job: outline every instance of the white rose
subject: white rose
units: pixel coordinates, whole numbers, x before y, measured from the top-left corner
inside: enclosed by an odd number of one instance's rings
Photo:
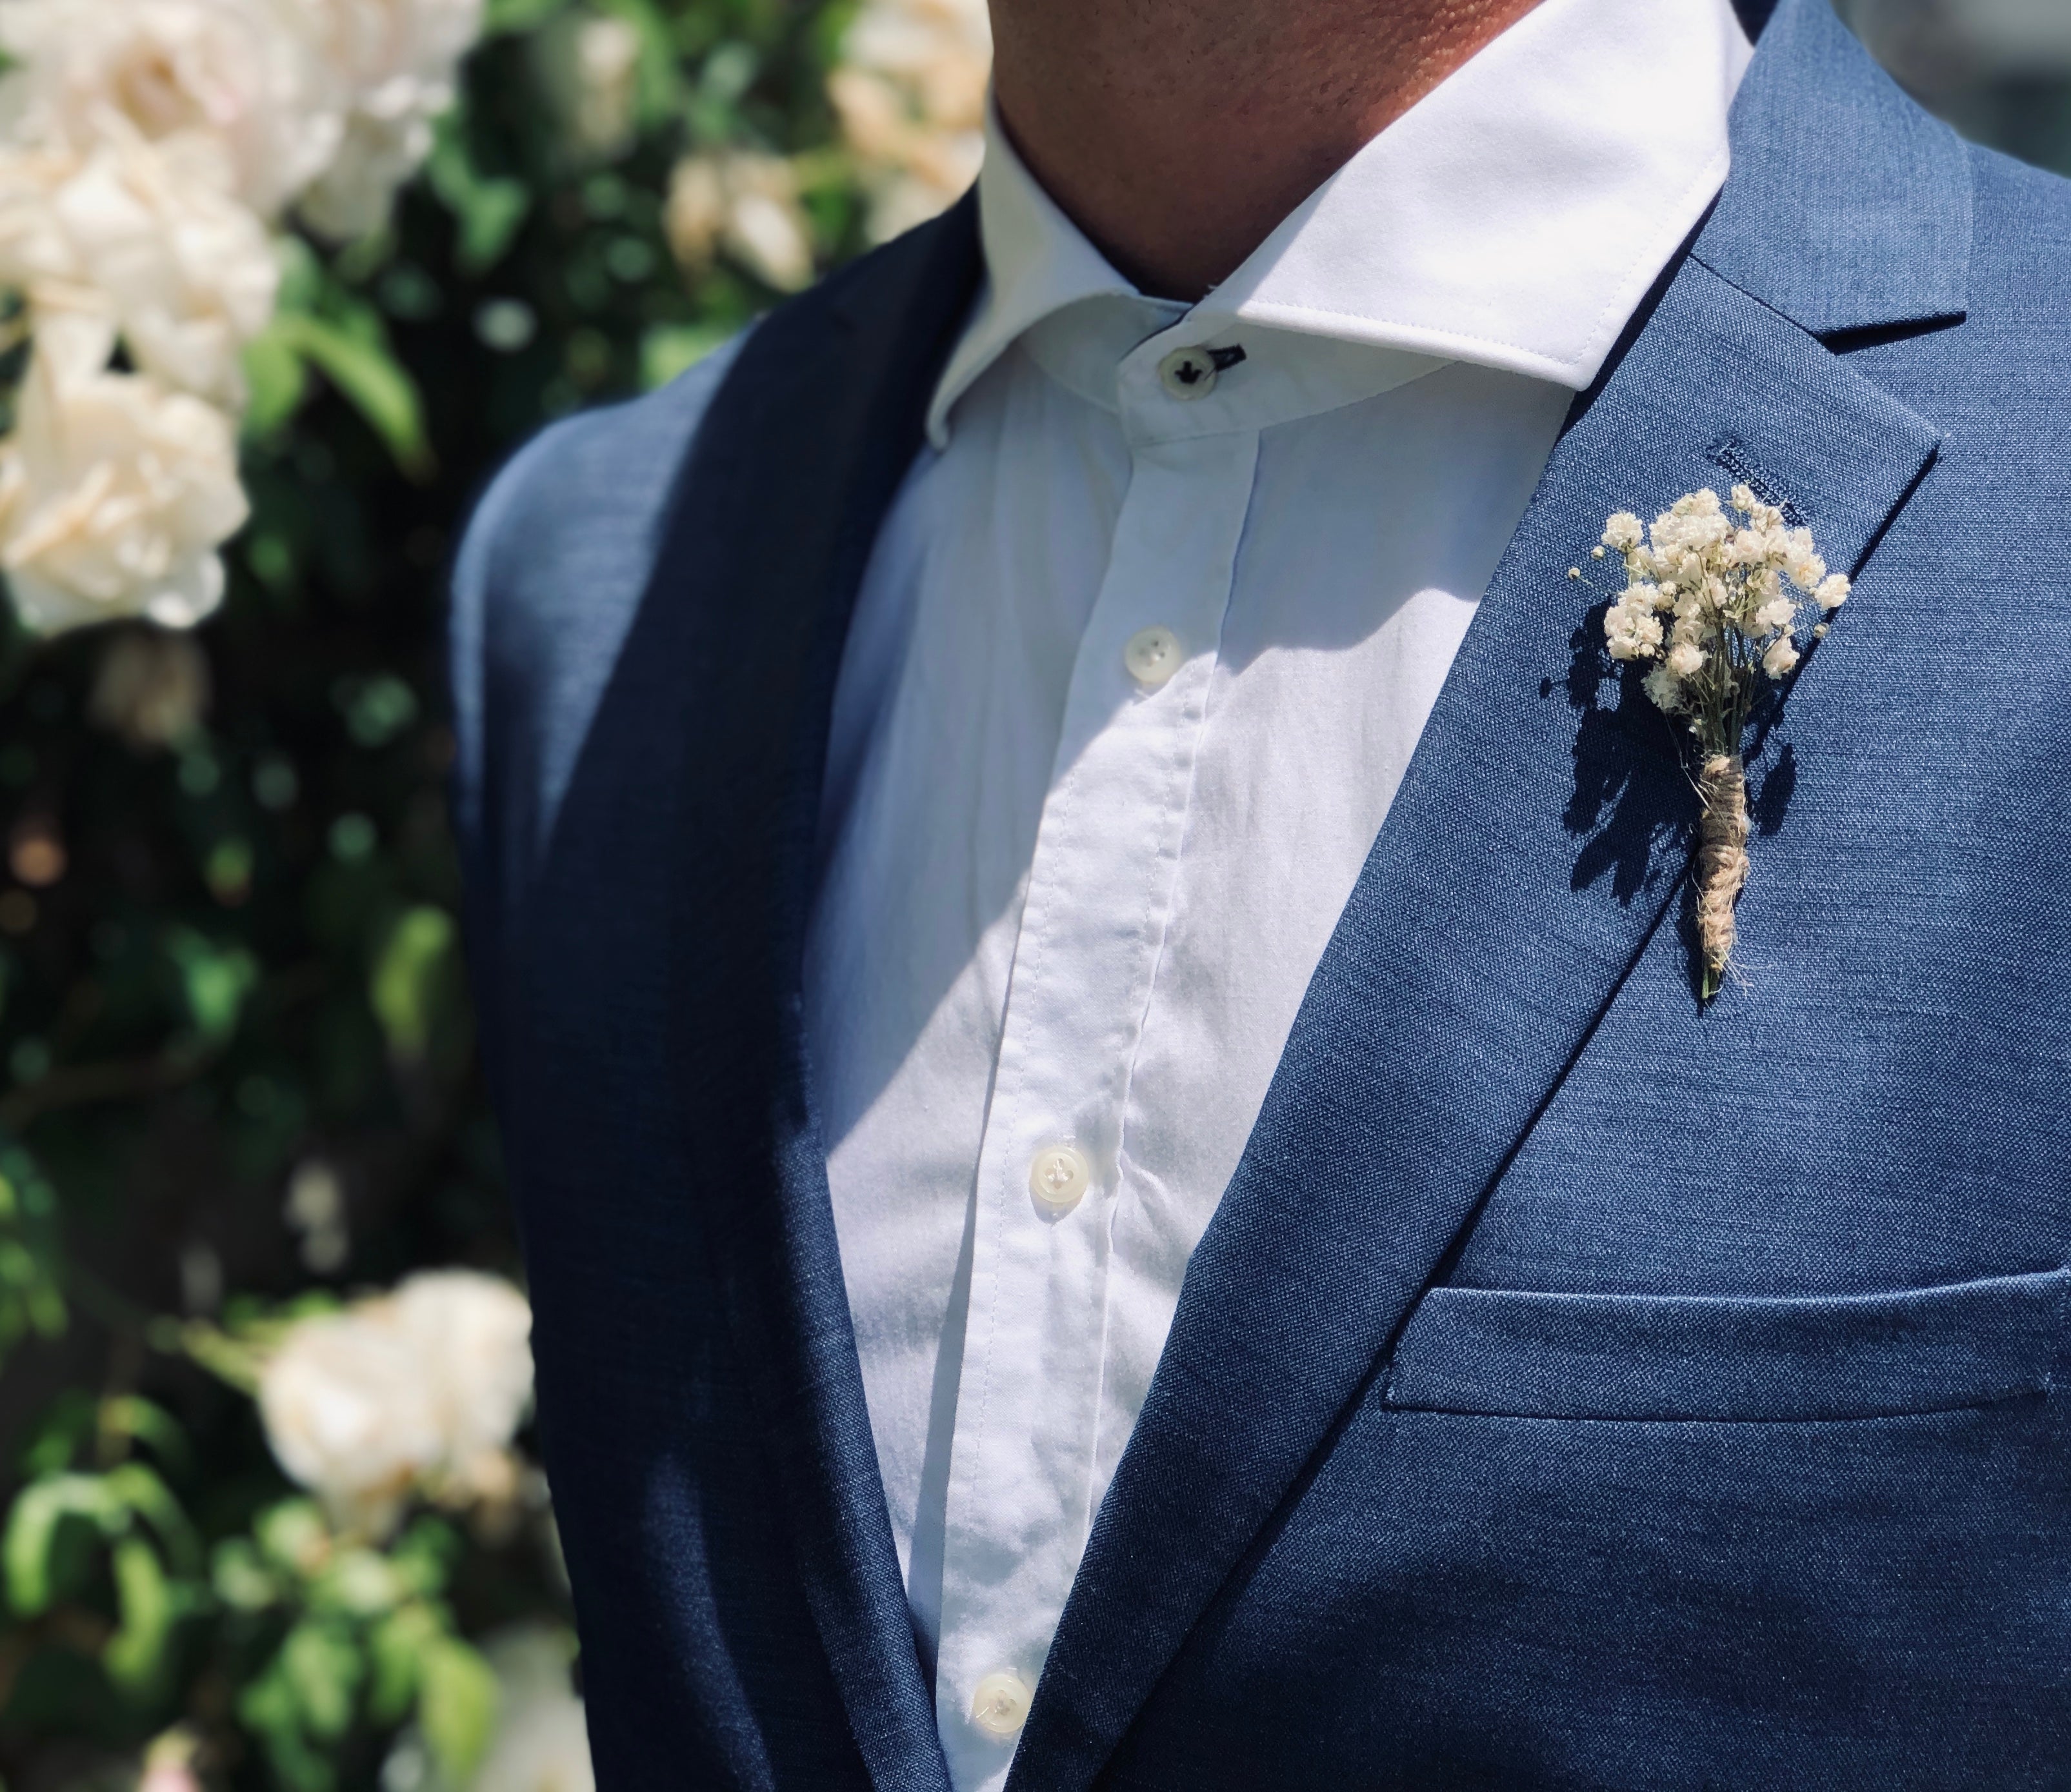
[[[433,149],[434,121],[453,104],[458,63],[481,33],[483,0],[280,0],[294,9],[302,30],[342,94],[343,131],[334,154],[302,197],[301,211],[313,227],[337,239],[363,235],[383,222],[396,188],[413,174]]]
[[[495,1489],[510,1441],[531,1400],[530,1311],[521,1294],[498,1279],[470,1272],[435,1272],[408,1277],[392,1294],[360,1302],[342,1313],[307,1320],[293,1328],[262,1372],[259,1400],[270,1445],[285,1473],[318,1495],[338,1523],[377,1535],[390,1528],[412,1492],[460,1501]]]
[[[376,1304],[304,1321],[294,1327],[262,1372],[258,1399],[269,1441],[281,1467],[291,1478],[318,1495],[338,1524],[376,1536],[390,1529],[411,1493],[440,1461],[441,1441],[431,1404],[424,1396],[423,1368],[407,1338]]]
[[[154,146],[124,125],[90,151],[0,151],[0,282],[24,291],[38,315],[84,313],[112,321],[140,368],[219,405],[234,409],[243,402],[242,348],[271,318],[278,282],[277,264],[263,226],[225,190],[229,172],[215,145],[204,139],[177,138]]]
[[[797,291],[810,283],[815,267],[810,226],[799,202],[796,174],[785,159],[752,151],[689,156],[679,163],[672,176],[664,219],[665,232],[680,264],[694,271],[704,266],[720,248],[778,291]]]
[[[944,209],[970,187],[982,158],[984,105],[992,59],[990,28],[984,0],[870,0],[853,21],[843,43],[843,64],[829,76],[828,93],[873,199],[867,229],[874,239],[884,241]]]
[[[535,73],[554,99],[572,146],[586,159],[606,160],[620,156],[631,145],[638,125],[638,74],[642,44],[639,31],[622,18],[568,14],[536,37],[533,45]]]
[[[0,132],[14,141],[84,150],[108,135],[110,120],[121,120],[150,141],[192,135],[217,141],[228,156],[240,199],[265,216],[274,214],[334,159],[342,139],[343,112],[306,34],[283,9],[293,0],[7,0],[0,7],[0,43],[18,65],[0,80]]]
[[[233,424],[222,412],[149,376],[93,371],[105,357],[105,337],[95,341],[88,327],[41,331],[19,398],[15,433],[0,449],[0,559],[23,621],[39,634],[141,614],[169,626],[191,626],[219,604],[225,581],[216,549],[244,523],[248,508],[239,479]]]
[[[573,1640],[558,1630],[531,1625],[486,1638],[482,1651],[497,1678],[499,1696],[496,1726],[469,1792],[594,1792],[595,1779],[588,1741],[583,1702],[572,1692],[569,1671]]]
[[[530,1404],[533,1389],[530,1306],[521,1294],[499,1278],[466,1270],[422,1273],[404,1281],[391,1299],[396,1323],[411,1342],[443,1441],[441,1474],[459,1491],[500,1488],[506,1476],[502,1456]]]

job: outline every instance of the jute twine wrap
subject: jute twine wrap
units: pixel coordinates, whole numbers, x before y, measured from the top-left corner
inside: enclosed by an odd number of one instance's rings
[[[1746,846],[1749,835],[1745,773],[1739,756],[1720,754],[1704,759],[1698,783],[1701,812],[1696,867],[1696,924],[1703,960],[1714,979],[1724,970],[1736,938],[1734,906],[1746,882],[1750,866]]]

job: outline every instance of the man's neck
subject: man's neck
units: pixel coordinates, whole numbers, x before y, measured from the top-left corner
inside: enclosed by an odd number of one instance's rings
[[[1192,301],[1226,278],[1299,203],[1380,131],[1536,4],[1539,0],[992,0],[996,104],[1015,146],[1054,199],[1125,275],[1152,295]]]

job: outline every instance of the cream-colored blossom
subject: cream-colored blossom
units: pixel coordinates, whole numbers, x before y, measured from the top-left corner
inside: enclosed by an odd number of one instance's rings
[[[481,34],[484,0],[273,0],[292,12],[330,84],[329,103],[336,107],[342,123],[337,147],[300,199],[301,213],[317,230],[339,240],[364,235],[384,221],[397,187],[412,175],[432,150],[434,121],[453,104],[459,62]]]
[[[1662,624],[1650,607],[1623,602],[1614,605],[1606,616],[1605,628],[1609,651],[1615,660],[1631,660],[1651,657],[1660,646],[1663,636]]]
[[[64,363],[61,331],[39,338],[18,401],[16,431],[0,447],[0,564],[23,623],[39,634],[141,615],[169,626],[191,626],[219,603],[225,579],[216,549],[243,524],[248,510],[238,478],[234,426],[221,412],[148,375],[108,373]]]
[[[103,647],[88,704],[88,719],[141,751],[178,746],[199,729],[211,700],[212,682],[207,657],[190,636],[151,629],[129,629],[115,633]]]
[[[1839,609],[1851,594],[1852,584],[1846,576],[1836,573],[1829,575],[1819,583],[1813,593],[1815,602],[1823,611],[1829,613]]]
[[[674,170],[664,215],[665,233],[680,264],[692,273],[703,269],[722,251],[777,291],[797,291],[810,283],[815,268],[810,228],[799,202],[797,176],[785,159],[755,152],[731,151],[686,157]]]
[[[532,1376],[527,1303],[505,1281],[473,1272],[449,1271],[413,1275],[388,1295],[362,1302],[341,1313],[305,1320],[292,1329],[263,1370],[259,1400],[269,1441],[284,1470],[319,1496],[338,1524],[377,1535],[391,1528],[412,1493],[461,1504],[494,1493],[510,1479],[509,1443],[531,1398]]]
[[[1764,654],[1761,662],[1764,670],[1774,678],[1783,677],[1799,664],[1800,656],[1790,637],[1784,635],[1771,645]]]
[[[867,230],[874,240],[886,240],[945,209],[971,185],[982,158],[985,98],[990,73],[991,40],[985,0],[867,0],[846,34],[842,64],[829,76],[828,93],[872,199]]]
[[[593,162],[617,158],[632,145],[638,123],[638,79],[643,41],[638,29],[622,17],[570,13],[535,35],[531,47],[536,76],[553,100],[567,141],[581,158]]]
[[[1602,538],[1603,544],[1614,551],[1626,554],[1638,547],[1643,538],[1644,527],[1639,517],[1630,512],[1619,512],[1609,518]]]
[[[117,120],[105,138],[86,151],[0,150],[0,283],[26,295],[38,326],[90,318],[112,326],[141,369],[224,408],[236,408],[243,399],[242,350],[271,318],[279,274],[273,250],[259,220],[228,191],[231,171],[217,142],[201,137],[174,137],[154,146]]]
[[[1664,662],[1667,669],[1678,680],[1688,679],[1701,670],[1708,657],[1693,642],[1679,642],[1671,648]]]
[[[482,1651],[496,1679],[499,1693],[495,1728],[467,1792],[593,1792],[595,1780],[588,1742],[583,1702],[573,1693],[569,1669],[574,1654],[573,1639],[557,1629],[535,1624],[498,1634],[485,1640]]]
[[[1753,612],[1753,622],[1757,630],[1765,632],[1788,627],[1795,619],[1797,606],[1787,596],[1779,595],[1762,605]]]
[[[273,215],[335,158],[342,138],[342,116],[330,96],[332,81],[307,38],[284,10],[293,0],[5,0],[0,6],[0,44],[15,64],[0,81],[0,134],[13,143],[85,151],[123,127],[150,141],[195,137],[219,144],[232,169],[238,196],[262,215]]]
[[[1642,686],[1649,699],[1665,713],[1674,714],[1683,707],[1683,699],[1681,684],[1676,675],[1668,664],[1655,666],[1642,679]]]

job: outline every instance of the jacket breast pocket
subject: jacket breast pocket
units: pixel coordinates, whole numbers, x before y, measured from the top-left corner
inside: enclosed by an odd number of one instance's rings
[[[1742,1422],[1869,1420],[1983,1407],[2047,1393],[2059,1366],[2071,1272],[2055,1271],[1868,1296],[1765,1298],[1571,1294],[1438,1286],[1424,1296],[1402,1334],[1385,1387],[1385,1401],[1397,1409],[1522,1418]]]

